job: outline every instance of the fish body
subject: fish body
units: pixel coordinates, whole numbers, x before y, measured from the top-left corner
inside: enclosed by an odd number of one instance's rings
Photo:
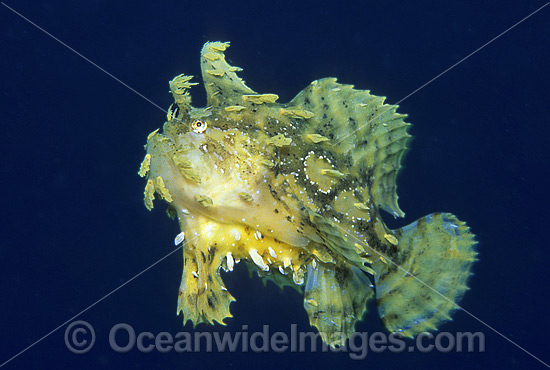
[[[277,94],[260,94],[250,89],[236,73],[241,70],[226,63],[225,52],[230,43],[210,42],[204,45],[201,54],[202,77],[207,94],[207,107],[198,109],[191,105],[191,76],[179,75],[169,83],[175,103],[169,110],[162,132],[156,131],[148,135],[147,152],[139,173],[147,180],[144,195],[146,208],[151,209],[156,198],[167,202],[169,215],[176,217],[185,236],[183,273],[179,292],[178,311],[183,313],[185,321],[225,324],[223,320],[231,316],[229,306],[234,299],[224,285],[219,269],[231,271],[236,263],[244,261],[262,276],[281,286],[290,285],[304,291],[304,305],[312,325],[317,327],[324,341],[332,345],[342,344],[353,332],[355,324],[366,312],[368,299],[376,299],[380,316],[389,330],[410,337],[422,332],[435,329],[450,318],[464,292],[476,257],[474,237],[465,224],[449,213],[430,214],[401,229],[390,230],[379,215],[381,209],[396,217],[405,216],[397,203],[396,180],[410,137],[404,115],[396,112],[397,106],[384,104],[385,99],[337,82],[334,77],[314,81],[288,103],[279,103]]]

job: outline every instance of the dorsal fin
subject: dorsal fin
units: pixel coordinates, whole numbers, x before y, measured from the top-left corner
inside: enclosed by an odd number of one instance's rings
[[[202,75],[207,95],[207,102],[209,106],[215,106],[220,105],[223,101],[223,105],[242,104],[243,100],[243,95],[257,94],[247,86],[242,79],[237,76],[236,72],[242,70],[241,68],[232,66],[226,62],[224,52],[229,46],[229,42],[208,42],[203,47],[201,53],[201,65]]]
[[[409,124],[404,122],[405,115],[396,113],[397,106],[384,104],[385,98],[372,95],[366,90],[355,90],[352,85],[345,85],[337,83],[335,78],[326,78],[313,82],[290,102],[289,107],[310,111],[314,114],[307,121],[306,134],[318,134],[330,140],[322,144],[329,150],[351,157],[352,161],[349,171],[358,178],[363,188],[370,189],[373,202],[394,216],[405,216],[397,204],[396,178],[401,165],[402,158],[407,149],[407,144],[411,136],[406,132]]]

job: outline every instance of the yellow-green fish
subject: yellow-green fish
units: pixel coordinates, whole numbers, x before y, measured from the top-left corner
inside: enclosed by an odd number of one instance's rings
[[[304,292],[304,303],[311,325],[317,327],[324,341],[332,345],[342,344],[353,333],[356,322],[365,315],[368,299],[376,299],[379,314],[388,330],[410,337],[428,330],[433,330],[446,321],[467,289],[467,283],[476,254],[474,237],[465,224],[449,213],[433,213],[401,229],[389,230],[380,216],[380,208],[396,217],[405,216],[397,204],[396,180],[410,137],[405,115],[396,113],[397,106],[384,104],[385,99],[337,82],[334,77],[314,81],[288,103],[279,103],[277,94],[260,94],[250,89],[236,73],[242,69],[228,65],[224,53],[230,43],[210,42],[204,45],[201,54],[202,79],[207,93],[207,107],[198,109],[191,105],[191,76],[179,75],[169,83],[175,103],[169,110],[162,132],[151,132],[146,143],[147,154],[138,174],[147,179],[144,195],[147,208],[152,209],[154,198],[168,202],[168,214],[177,217],[182,231],[176,239],[176,244],[183,242],[184,266],[178,301],[178,313],[182,311],[185,321],[225,324],[224,319],[231,317],[230,304],[234,299],[221,280],[220,269],[230,271],[242,260],[264,277],[281,286],[290,285]]]

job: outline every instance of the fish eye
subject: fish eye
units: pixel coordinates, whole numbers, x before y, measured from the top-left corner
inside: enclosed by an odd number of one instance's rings
[[[207,123],[205,121],[197,120],[193,122],[192,125],[193,132],[197,133],[201,133],[205,131],[207,127]]]

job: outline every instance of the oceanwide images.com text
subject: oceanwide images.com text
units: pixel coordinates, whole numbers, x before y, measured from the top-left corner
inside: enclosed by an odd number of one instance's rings
[[[456,332],[421,333],[413,340],[406,340],[398,333],[372,332],[355,332],[343,346],[331,346],[321,341],[319,333],[297,331],[297,324],[290,325],[290,333],[279,331],[271,333],[269,325],[263,325],[263,330],[252,332],[248,330],[248,325],[243,325],[238,332],[190,332],[182,331],[174,334],[169,332],[136,332],[132,326],[126,323],[120,323],[113,326],[109,332],[108,341],[112,350],[119,353],[127,353],[133,351],[145,353],[156,351],[162,353],[175,352],[179,353],[200,352],[252,352],[256,353],[269,352],[281,353],[288,352],[336,352],[347,353],[351,359],[358,360],[365,359],[369,352],[378,353],[389,351],[394,353],[411,352],[429,353],[434,351],[441,352],[485,352],[485,335],[480,332]],[[74,353],[81,354],[89,352],[96,342],[95,330],[88,322],[80,320],[70,324],[65,331],[65,343],[68,349]],[[328,338],[330,343],[340,343],[343,333],[335,333]]]

